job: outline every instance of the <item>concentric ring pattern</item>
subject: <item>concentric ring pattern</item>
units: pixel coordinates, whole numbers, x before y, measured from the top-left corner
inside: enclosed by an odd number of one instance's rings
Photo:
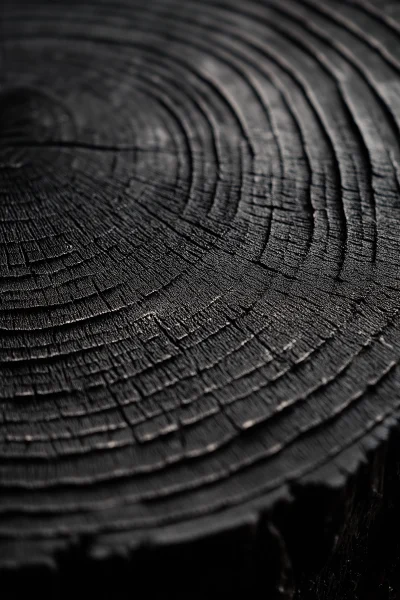
[[[48,557],[82,536],[91,536],[94,555],[140,543],[208,531],[265,507],[296,483],[315,481],[336,485],[386,433],[400,411],[399,261],[400,185],[400,10],[385,12],[366,2],[190,0],[47,2],[5,2],[1,15],[0,145],[0,561],[9,565]]]

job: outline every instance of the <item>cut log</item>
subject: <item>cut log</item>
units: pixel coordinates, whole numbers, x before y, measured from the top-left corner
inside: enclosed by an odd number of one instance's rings
[[[205,598],[214,593],[297,600],[395,599],[400,597],[400,449],[398,424],[400,417],[400,4],[381,0],[186,0],[122,1],[3,0],[1,11],[0,152],[0,577],[15,593],[39,586],[42,594],[71,598],[77,587],[111,598],[136,597],[144,588],[151,596]]]

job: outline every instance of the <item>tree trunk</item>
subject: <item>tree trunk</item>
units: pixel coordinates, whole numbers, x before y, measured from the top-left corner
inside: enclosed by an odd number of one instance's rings
[[[394,600],[400,597],[400,365],[400,3],[379,0],[158,0],[2,1],[0,24],[0,580],[13,597],[37,589],[44,598],[71,598],[78,590],[110,598],[161,597],[205,598],[218,593],[282,600]]]

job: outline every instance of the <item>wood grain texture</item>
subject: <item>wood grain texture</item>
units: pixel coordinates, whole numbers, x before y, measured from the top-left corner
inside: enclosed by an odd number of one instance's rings
[[[2,0],[0,24],[0,565],[9,573],[82,563],[96,580],[103,566],[128,559],[143,574],[156,555],[167,580],[179,548],[192,547],[201,561],[216,561],[229,548],[224,585],[243,569],[260,574],[272,597],[345,598],[352,586],[343,574],[343,562],[351,556],[366,569],[371,557],[357,558],[356,536],[369,537],[363,514],[378,524],[377,535],[397,493],[399,441],[394,432],[400,417],[400,41],[400,6],[397,2],[294,0],[42,1]],[[400,555],[398,543],[393,540],[393,553],[377,579],[384,598],[396,598],[390,562]],[[182,550],[177,561],[192,573],[198,572]],[[341,572],[341,583],[326,584],[336,567]],[[308,536],[316,553],[303,553]]]

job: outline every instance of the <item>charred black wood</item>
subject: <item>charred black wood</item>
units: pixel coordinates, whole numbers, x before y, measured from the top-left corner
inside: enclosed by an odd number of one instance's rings
[[[169,597],[242,593],[286,600],[399,599],[400,329],[400,4],[393,2],[318,0],[156,0],[152,2],[88,0],[82,2],[3,0],[0,20],[0,583],[15,594],[40,586],[42,596],[71,598],[75,586],[110,597],[134,597],[142,589]]]

